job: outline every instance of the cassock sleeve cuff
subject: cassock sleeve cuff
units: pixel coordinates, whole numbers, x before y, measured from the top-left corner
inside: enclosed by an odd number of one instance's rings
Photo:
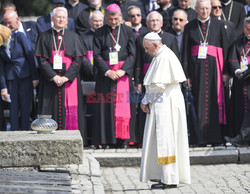
[[[235,75],[238,74],[236,73],[242,69],[236,69],[235,71]]]
[[[145,97],[144,97],[141,102],[142,104],[147,105],[149,103]]]
[[[106,71],[104,75],[107,77],[108,73],[110,70]]]

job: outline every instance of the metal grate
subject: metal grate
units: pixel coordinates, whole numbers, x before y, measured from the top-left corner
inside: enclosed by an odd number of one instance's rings
[[[8,171],[0,170],[0,193],[5,193],[3,194],[11,193],[15,194],[16,193],[43,193],[64,194],[72,193],[71,183],[70,179],[70,175],[67,173],[62,173],[42,172],[38,172],[16,171]]]

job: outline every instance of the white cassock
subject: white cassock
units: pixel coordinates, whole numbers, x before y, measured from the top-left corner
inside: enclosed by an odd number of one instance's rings
[[[145,104],[149,103],[150,114],[147,114],[144,132],[142,154],[140,174],[140,180],[143,182],[154,179],[159,179],[163,183],[168,184],[191,183],[190,172],[190,164],[186,117],[185,105],[183,95],[181,91],[179,83],[186,80],[181,64],[175,54],[164,44],[158,51],[156,55],[153,59],[144,79],[144,84],[146,88],[146,93],[144,99],[141,101]]]

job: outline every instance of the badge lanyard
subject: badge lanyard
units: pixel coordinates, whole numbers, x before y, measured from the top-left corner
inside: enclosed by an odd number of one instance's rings
[[[115,43],[115,46],[114,47],[116,51],[112,51],[110,47],[109,60],[110,65],[113,65],[118,64],[118,52],[120,51],[121,47],[119,44],[120,33],[120,29],[121,25],[119,24],[117,39],[117,42],[115,39],[113,35],[112,34],[109,29],[108,29],[112,38]]]
[[[62,56],[59,55],[60,48],[63,40],[63,37],[62,37],[64,34],[64,28],[63,31],[62,36],[59,36],[60,41],[59,44],[58,48],[57,49],[55,37],[53,30],[52,28],[52,33],[53,39],[55,50],[55,55],[53,57],[53,69],[62,69]]]
[[[114,37],[108,28],[110,34],[112,38],[115,43],[115,46],[114,47],[117,52],[119,52],[121,48],[120,44],[119,46],[120,31],[121,26],[119,23],[118,33],[117,38],[117,42]]]
[[[103,8],[104,7],[101,7],[101,11],[104,16],[105,12]],[[90,8],[90,14],[94,13],[93,12],[92,8],[91,10]],[[98,10],[98,9],[97,8],[97,10]]]
[[[233,2],[232,0],[230,7],[229,16],[228,14],[228,19],[226,19],[226,18],[223,11],[222,12],[223,19],[226,21],[230,21],[232,12]]]
[[[210,22],[211,20],[209,19],[207,30],[206,34],[206,38],[204,38],[201,28],[197,20],[199,30],[202,38],[203,42],[201,40],[201,45],[199,47],[198,59],[206,59],[207,55],[207,51],[208,47],[205,45],[209,44],[207,42],[208,32],[209,34]]]

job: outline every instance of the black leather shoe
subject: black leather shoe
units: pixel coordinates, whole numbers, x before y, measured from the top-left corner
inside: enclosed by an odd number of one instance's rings
[[[226,136],[223,138],[228,142],[235,146],[240,147],[244,147],[249,145],[245,142],[240,140],[239,136],[237,136],[233,138],[228,138],[230,137]]]
[[[151,189],[164,189],[177,188],[177,185],[169,185],[159,182],[159,183],[151,185]]]

